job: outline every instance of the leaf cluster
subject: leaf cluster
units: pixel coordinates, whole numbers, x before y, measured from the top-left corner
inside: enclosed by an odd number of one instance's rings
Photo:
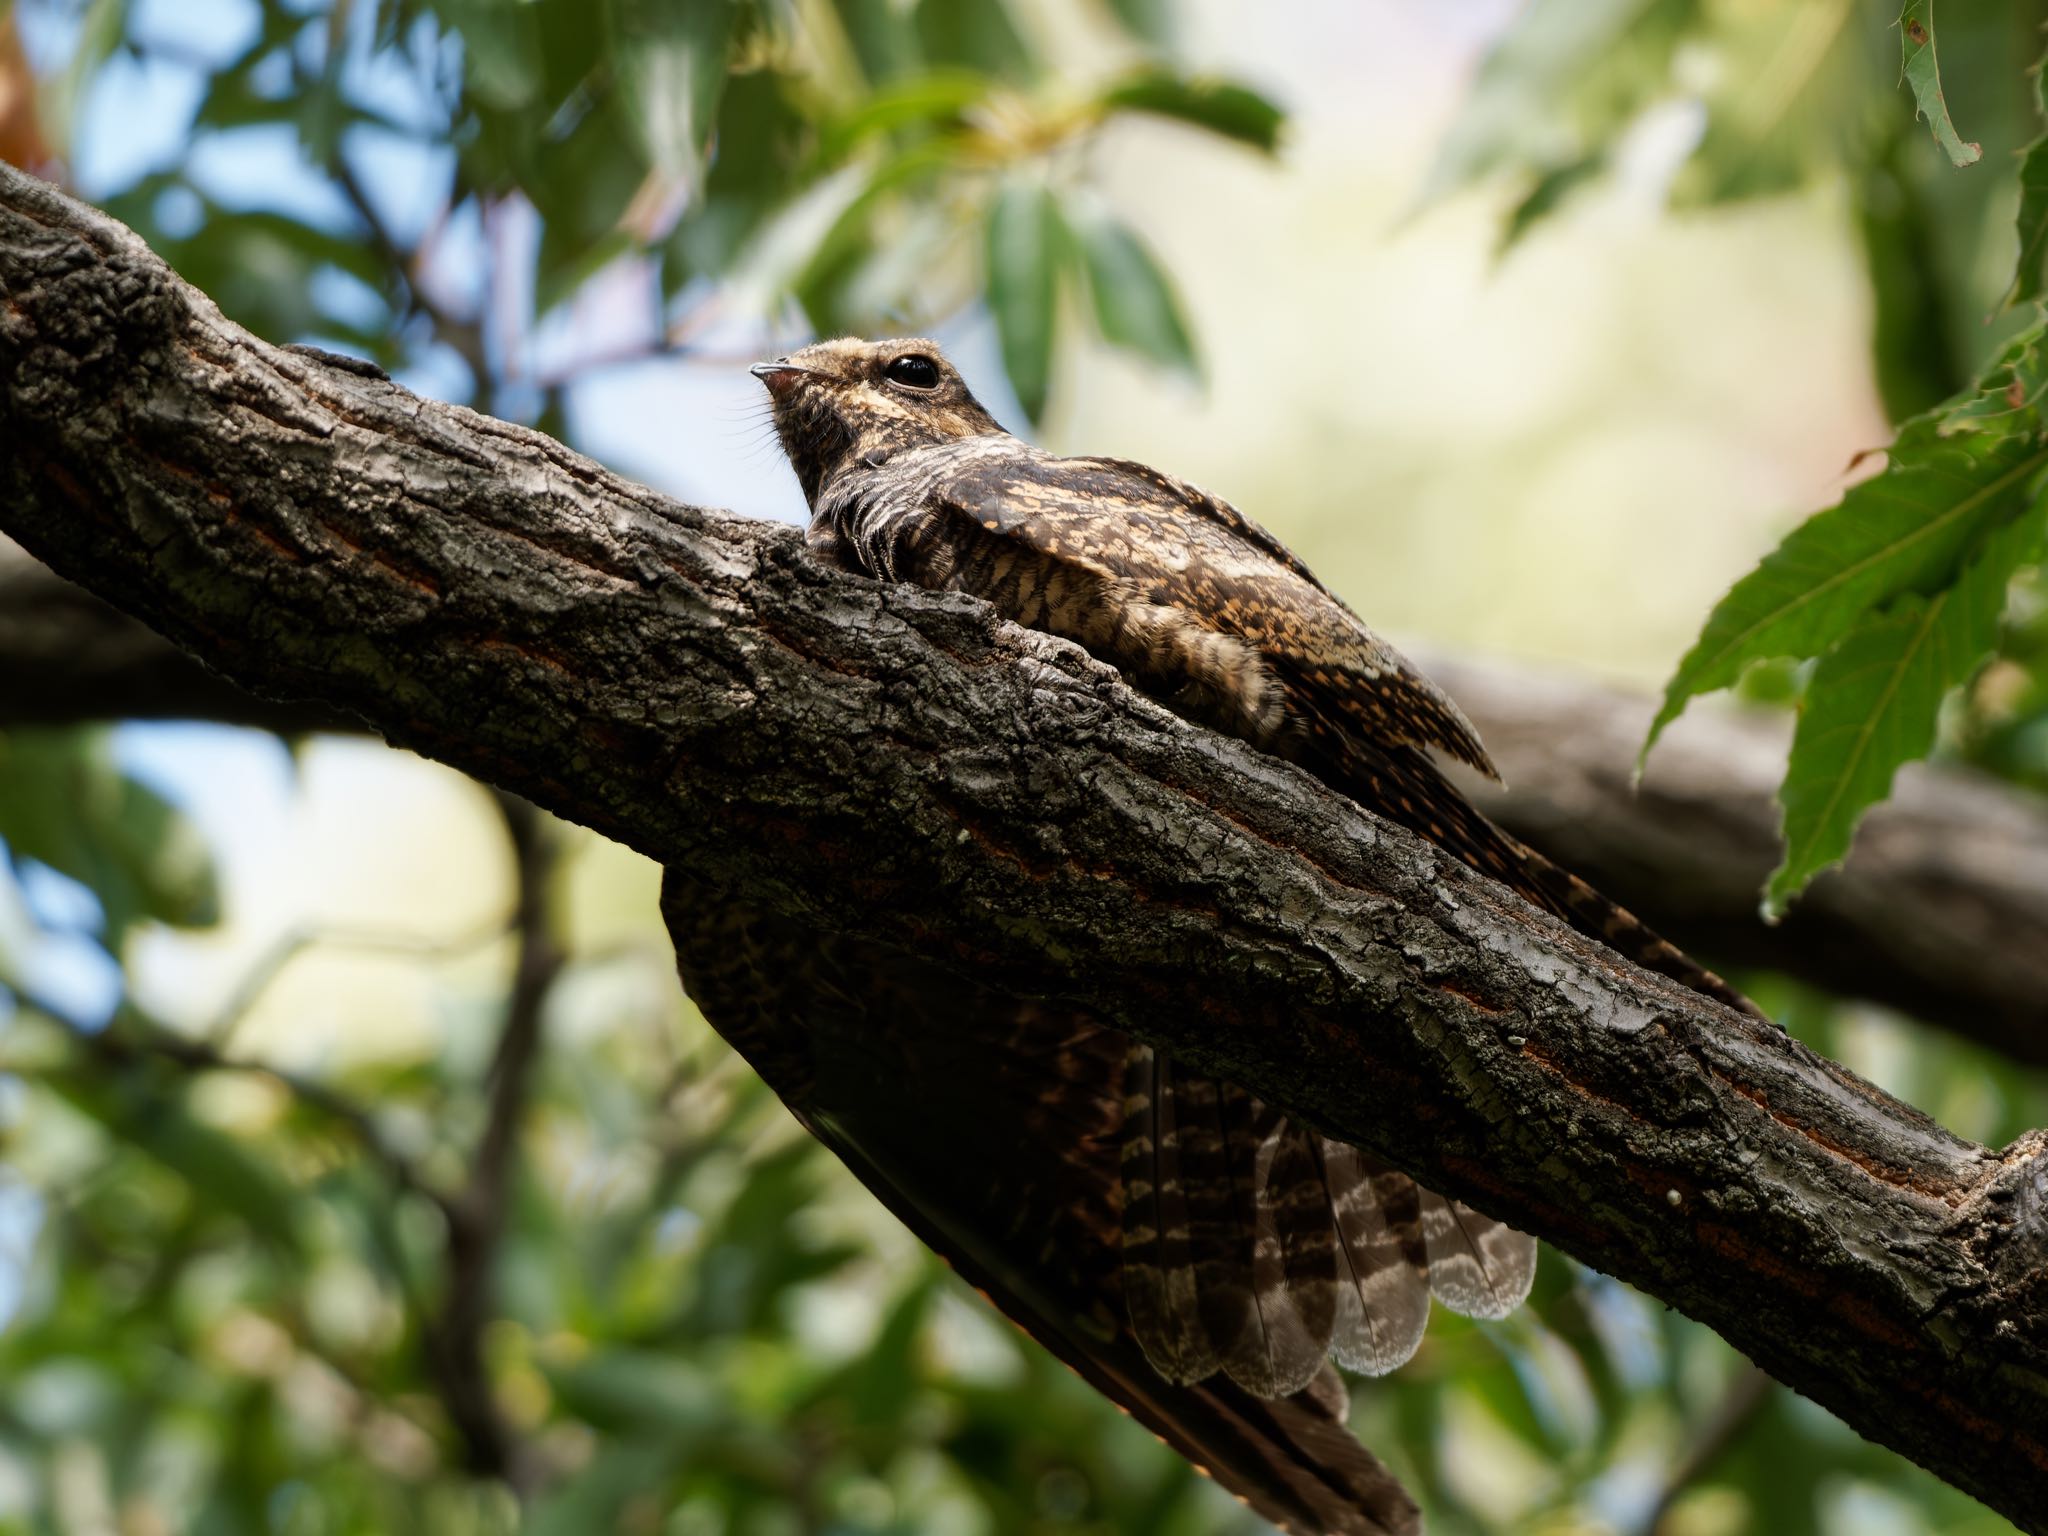
[[[1644,752],[1695,695],[1739,684],[1754,667],[1798,663],[1799,718],[1782,787],[1786,852],[1764,891],[1764,914],[1774,918],[1814,875],[1844,857],[1862,812],[1888,795],[1897,769],[1934,749],[1943,710],[1999,651],[2010,589],[2042,560],[2048,439],[2041,424],[2043,258],[2048,239],[2048,134],[2042,134],[2039,66],[2030,84],[2013,65],[2015,44],[2037,51],[2041,17],[2030,7],[1944,11],[1938,35],[1933,0],[1910,0],[1894,15],[1874,0],[1823,0],[1772,9],[1686,0],[1624,0],[1589,7],[1537,1],[1488,56],[1471,104],[1445,144],[1437,180],[1448,187],[1488,174],[1518,179],[1524,189],[1506,217],[1505,241],[1522,238],[1572,190],[1610,169],[1635,125],[1678,102],[1700,117],[1699,143],[1672,174],[1671,195],[1682,207],[1726,203],[1837,176],[1848,183],[1874,299],[1873,352],[1878,385],[1902,424],[1880,471],[1804,522],[1718,603],[1670,681]],[[1994,277],[2014,240],[2012,203],[1990,167],[2018,162],[2017,261],[2009,283]],[[2002,285],[2009,308],[1996,327],[1984,324]],[[1896,74],[1884,68],[1884,46],[1897,48]],[[1983,139],[1964,139],[1957,115]]]
[[[481,405],[519,413],[560,379],[530,356],[578,300],[629,274],[640,293],[634,352],[676,349],[735,319],[827,335],[930,329],[985,295],[1017,398],[1034,421],[1046,407],[1056,338],[1070,316],[1085,313],[1108,343],[1175,370],[1193,371],[1196,352],[1174,284],[1144,239],[1096,187],[1091,148],[1106,129],[1134,117],[1169,122],[1260,154],[1275,151],[1282,114],[1245,85],[1189,74],[1172,62],[1172,22],[1162,6],[1103,6],[1094,14],[1085,69],[1001,0],[838,0],[826,5],[767,0],[342,0],[320,7],[261,0],[260,26],[221,62],[200,61],[194,132],[176,160],[98,199],[146,236],[233,317],[270,338],[324,340],[396,368],[431,366],[436,348],[455,352]],[[223,142],[287,138],[313,188],[286,206],[235,198],[205,172]],[[162,65],[164,49],[121,0],[97,0],[73,72],[87,79],[113,56]],[[439,184],[424,222],[383,181],[392,175]],[[1057,298],[1069,286],[1088,304],[1064,309]]]

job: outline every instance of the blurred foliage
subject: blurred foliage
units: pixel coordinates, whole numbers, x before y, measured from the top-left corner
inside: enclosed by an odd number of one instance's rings
[[[1101,335],[1163,366],[1192,371],[1196,353],[1173,286],[1133,229],[1089,193],[1089,144],[1104,127],[1132,115],[1165,119],[1259,153],[1276,148],[1280,112],[1245,86],[1181,74],[1170,61],[1167,21],[1147,7],[1105,7],[1095,20],[1105,66],[1084,80],[1059,69],[1002,0],[810,0],[339,0],[324,6],[265,1],[255,38],[217,66],[209,63],[187,153],[104,200],[236,319],[271,338],[324,337],[400,370],[428,346],[453,346],[484,409],[517,409],[537,385],[544,415],[551,377],[494,389],[522,371],[517,335],[565,309],[601,275],[629,274],[644,290],[643,351],[683,346],[718,319],[757,318],[824,335],[927,328],[987,293],[1018,398],[1034,420],[1044,409],[1056,333],[1081,308],[1056,303],[1060,290],[1086,291]],[[310,174],[328,178],[332,195],[288,210],[239,207],[193,170],[212,139],[268,129],[290,132]],[[421,230],[404,232],[375,170],[380,139],[441,144],[437,206]],[[152,49],[122,0],[91,0],[76,67]],[[456,253],[480,232],[487,256],[480,274],[437,271]],[[1027,198],[1040,217],[1028,231],[1016,223]]]
[[[1764,893],[1764,914],[1776,917],[1814,875],[1845,856],[1862,813],[1888,795],[1897,768],[1935,748],[1942,712],[2000,651],[2010,586],[2041,561],[2048,491],[2048,432],[2040,415],[2042,247],[2048,225],[2048,139],[2039,74],[2022,66],[2042,50],[2042,6],[1957,7],[1936,17],[1932,0],[1804,0],[1772,6],[1690,0],[1607,0],[1590,6],[1534,0],[1487,58],[1470,106],[1448,137],[1434,179],[1439,189],[1491,175],[1515,179],[1522,189],[1503,226],[1510,244],[1556,210],[1571,190],[1609,169],[1654,112],[1687,111],[1699,126],[1697,142],[1671,180],[1677,204],[1702,207],[1837,178],[1851,190],[1871,284],[1876,380],[1901,429],[1881,472],[1807,520],[1719,602],[1670,681],[1644,751],[1694,695],[1735,685],[1753,665],[1802,660],[1800,713],[1783,784],[1785,852]],[[1953,117],[1961,114],[1981,140],[1964,140]],[[1898,48],[1898,71],[1883,67],[1885,45]]]
[[[543,867],[548,1041],[516,1101],[516,1153],[474,1330],[449,1314],[476,1218],[469,1205],[512,984],[436,979],[439,1027],[369,1063],[289,1071],[238,1045],[239,1003],[200,1032],[152,1015],[135,984],[144,947],[213,922],[218,900],[204,838],[98,731],[0,737],[0,1530],[167,1532],[1160,1533],[1246,1532],[1257,1524],[995,1317],[884,1217],[660,982],[660,1025],[605,983],[620,958],[574,944],[564,861]],[[561,384],[605,357],[560,341],[587,295],[623,279],[643,297],[635,354],[690,348],[732,317],[803,331],[916,329],[985,303],[1020,403],[1035,417],[1056,387],[1059,340],[1077,322],[1167,368],[1193,369],[1197,334],[1158,258],[1092,179],[1090,144],[1107,124],[1139,114],[1209,134],[1220,153],[1275,151],[1282,118],[1258,93],[1178,66],[1174,0],[1077,0],[1089,47],[1052,43],[1037,6],[994,0],[262,0],[249,36],[195,59],[123,0],[18,0],[68,23],[68,54],[40,83],[45,134],[61,154],[81,100],[119,65],[184,68],[199,79],[191,131],[175,155],[104,198],[236,318],[268,337],[350,347],[438,391],[558,429]],[[1968,596],[1966,632],[1913,680],[1921,704],[1969,667],[1994,577],[2027,556],[2039,513],[2009,472],[2037,451],[2036,342],[1980,322],[2008,280],[2015,200],[2000,168],[2040,127],[2013,49],[2035,45],[2036,6],[1944,10],[1940,76],[1984,163],[1954,174],[1899,84],[1893,12],[1854,0],[1532,0],[1489,55],[1435,170],[1436,190],[1504,179],[1512,243],[1618,166],[1657,113],[1693,112],[1699,139],[1670,186],[1684,211],[1821,183],[1841,186],[1872,271],[1876,376],[1907,428],[1890,470],[1809,536],[1820,566],[1877,557],[1853,612],[1760,602],[1780,637],[1744,681],[1794,694],[1862,624],[1870,645]],[[2000,1532],[2002,1522],[1782,1390],[1761,1388],[1716,1336],[1553,1254],[1528,1309],[1498,1326],[1438,1314],[1418,1359],[1388,1382],[1356,1385],[1354,1425],[1424,1497],[1438,1533]],[[2002,1059],[1759,976],[1744,981],[1800,1034],[1970,1135],[1998,1144],[2048,1119],[2048,1088]],[[2048,602],[2023,582],[1999,662],[1972,689],[1959,739],[1997,771],[2048,788]],[[1887,558],[1862,510],[1904,487],[1897,504],[1958,529],[1941,562]],[[286,142],[305,194],[285,200],[208,172],[219,149]],[[2038,297],[2047,157],[2028,157],[2017,302]],[[1996,493],[1929,494],[1938,462]],[[1692,681],[1712,687],[1741,673],[1742,645]],[[79,976],[110,978],[106,1007],[80,1000]]]
[[[1675,136],[1684,148],[1668,179],[1671,203],[1683,213],[1821,185],[1847,195],[1875,290],[1873,349],[1881,391],[1894,419],[1900,422],[1958,392],[1992,359],[2025,317],[1986,327],[2012,274],[2013,165],[2018,151],[2042,132],[2028,63],[2040,54],[2048,7],[2035,0],[2000,6],[1949,5],[1940,11],[1940,92],[1983,155],[1965,174],[1956,171],[1917,115],[1900,61],[1908,44],[1898,0],[1531,0],[1485,58],[1467,104],[1443,141],[1428,187],[1435,196],[1481,181],[1504,185],[1511,200],[1503,230],[1513,241],[1569,206],[1572,194],[1620,171],[1655,139]]]

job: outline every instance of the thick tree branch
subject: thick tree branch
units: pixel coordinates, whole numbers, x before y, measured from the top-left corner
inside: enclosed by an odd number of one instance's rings
[[[871,583],[817,565],[788,528],[682,506],[619,479],[539,434],[422,401],[358,368],[263,344],[228,324],[118,225],[13,172],[0,177],[0,521],[32,551],[256,690],[358,713],[385,733],[773,910],[969,967],[994,984],[1069,998],[1673,1304],[1714,1327],[1775,1375],[2037,1532],[2048,1518],[2048,1136],[1995,1153],[1962,1140],[1781,1035],[1630,965],[1294,770],[1167,715],[1071,646],[1002,623],[976,601]]]
[[[19,554],[0,550],[0,728],[68,725],[108,719],[204,719],[292,733],[320,729],[363,730],[364,722],[320,705],[281,704],[252,695],[89,592]]]
[[[1846,866],[1821,876],[1779,925],[1760,921],[1757,896],[1778,854],[1776,789],[1790,721],[1774,713],[1699,705],[1667,733],[1639,788],[1630,774],[1654,702],[1639,693],[1498,663],[1427,654],[1423,670],[1444,683],[1477,724],[1512,788],[1506,792],[1469,775],[1466,787],[1508,828],[1621,900],[1675,940],[1720,964],[1774,968],[1834,992],[1898,1007],[2024,1062],[2048,1066],[2048,815],[2033,796],[1960,768],[1908,767],[1891,799],[1867,817]],[[363,730],[364,721],[315,703],[279,704],[244,691],[138,622],[31,560],[0,561],[0,727],[125,718],[200,718],[277,730]]]

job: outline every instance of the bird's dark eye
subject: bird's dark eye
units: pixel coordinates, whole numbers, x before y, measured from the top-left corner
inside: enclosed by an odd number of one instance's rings
[[[906,354],[889,361],[884,371],[885,377],[894,383],[919,390],[937,389],[940,379],[938,367],[930,357],[918,354]]]

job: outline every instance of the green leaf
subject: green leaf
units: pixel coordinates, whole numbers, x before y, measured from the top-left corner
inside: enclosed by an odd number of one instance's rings
[[[616,58],[632,121],[651,165],[658,172],[694,188],[701,184],[702,159],[717,114],[738,7],[735,0],[689,0],[683,4],[660,4],[653,0],[620,0]]]
[[[2024,149],[2019,169],[2020,201],[2017,219],[2019,247],[2013,282],[2006,295],[2006,304],[2015,305],[2044,296],[2044,267],[2048,267],[2048,129],[2044,131]],[[2036,109],[2041,116],[2048,119],[2048,71],[2047,54],[2032,68]]]
[[[663,1476],[675,1466],[678,1454],[675,1445],[659,1440],[603,1443],[588,1463],[550,1489],[520,1526],[531,1536],[582,1536],[586,1533],[632,1528],[620,1519],[623,1511],[636,1497],[645,1498],[650,1488],[660,1488]]]
[[[871,85],[879,86],[913,73],[922,63],[921,51],[909,23],[896,0],[831,0],[831,7],[864,76]]]
[[[1285,113],[1267,98],[1243,86],[1224,81],[1195,79],[1168,72],[1152,72],[1129,78],[1109,88],[1100,99],[1108,109],[1135,111],[1166,117],[1198,126],[1270,154],[1277,148]]]
[[[122,773],[114,763],[105,731],[35,731],[0,734],[0,836],[14,856],[34,859],[86,885],[98,897],[105,915],[107,945],[115,949],[125,928],[147,917],[180,926],[205,926],[217,921],[218,909],[211,858],[195,827],[156,792]]]
[[[1542,173],[1517,202],[1507,217],[1496,247],[1496,257],[1504,257],[1542,220],[1552,215],[1572,193],[1601,174],[1607,164],[1603,153],[1591,153]]]
[[[1063,247],[1063,233],[1055,203],[1042,180],[1020,173],[1006,180],[990,206],[987,223],[988,293],[1007,374],[1027,415],[1035,423],[1042,418],[1049,388],[1056,310],[1058,269]]]
[[[1750,663],[1771,657],[1820,655],[1843,637],[1868,610],[1904,593],[1934,593],[1952,582],[1961,561],[1987,529],[2009,518],[2026,496],[2029,481],[2048,463],[2048,448],[2031,431],[2013,430],[2036,410],[2009,410],[2012,421],[1997,430],[1954,432],[1940,411],[1908,422],[1891,449],[1886,470],[1852,488],[1836,506],[1811,516],[1720,601],[1671,680],[1642,752],[1645,758],[1662,730],[1693,696],[1732,685]],[[1983,390],[1956,405],[1958,417],[1995,393]]]
[[[1906,0],[1899,19],[1903,73],[1915,99],[1917,113],[1928,121],[1934,137],[1955,167],[1961,168],[1979,161],[1983,151],[1978,143],[1962,141],[1950,117],[1940,79],[1933,14],[1933,0]]]
[[[715,148],[700,199],[686,210],[667,241],[663,275],[665,293],[672,298],[691,277],[723,271],[762,221],[790,197],[796,167],[807,151],[810,133],[781,77],[763,69],[732,76],[721,98],[714,136]]]
[[[817,154],[820,169],[832,169],[856,147],[876,135],[922,124],[953,124],[969,108],[985,100],[994,84],[988,76],[968,70],[950,69],[919,75],[866,97],[853,111],[829,126],[821,136]]]
[[[1110,11],[1124,30],[1155,49],[1167,49],[1174,43],[1177,30],[1175,11],[1171,0],[1108,0]]]
[[[2048,518],[2048,503],[2038,502],[1987,536],[1954,585],[1925,598],[1912,594],[1859,624],[1821,658],[1807,688],[1780,797],[1784,810],[1785,853],[1765,888],[1764,916],[1773,921],[1814,875],[1844,858],[1863,811],[1886,797],[1898,766],[1925,756],[1934,741],[1941,704],[1951,691],[1970,680],[1997,645],[2009,584],[2019,570],[2039,561]]]
[[[1878,389],[1889,419],[1899,423],[1928,409],[1967,386],[1977,358],[1967,347],[1981,336],[1982,327],[1973,323],[1974,337],[1959,337],[1951,316],[1952,303],[1944,272],[1943,209],[1937,206],[1928,171],[1944,173],[1925,152],[1926,146],[1901,122],[1878,157],[1862,167],[1854,183],[1857,225],[1872,296],[1871,347]]]
[[[1019,83],[1029,79],[1037,67],[1036,55],[1017,30],[1007,0],[921,0],[911,8],[918,46],[930,64],[962,66]]]
[[[1198,370],[1192,344],[1174,288],[1154,257],[1130,228],[1109,214],[1085,206],[1068,209],[1066,222],[1075,234],[1089,282],[1098,329],[1112,345],[1139,353],[1150,360],[1194,377]]]
[[[717,1422],[720,1406],[716,1383],[694,1364],[674,1356],[620,1346],[603,1348],[584,1359],[560,1365],[543,1365],[543,1370],[563,1408],[587,1423],[611,1433],[679,1432]]]
[[[294,1256],[303,1250],[300,1209],[294,1189],[257,1150],[195,1118],[186,1107],[174,1078],[148,1070],[110,1071],[96,1064],[91,1070],[73,1066],[43,1074],[40,1080],[77,1110],[182,1179],[199,1206],[222,1211],[243,1222],[258,1239]]]
[[[1581,158],[1589,147],[1573,122],[1569,99],[1603,60],[1618,56],[1630,31],[1662,9],[1657,0],[1531,0],[1486,54],[1464,105],[1443,140],[1422,195],[1426,202],[1506,166],[1532,163],[1544,169]],[[1633,110],[1626,105],[1611,118],[1603,112],[1602,127],[1616,128]]]
[[[541,99],[545,78],[544,53],[533,6],[495,4],[492,0],[438,0],[436,9],[459,32],[463,48],[465,92],[490,109],[507,113],[524,113]]]

